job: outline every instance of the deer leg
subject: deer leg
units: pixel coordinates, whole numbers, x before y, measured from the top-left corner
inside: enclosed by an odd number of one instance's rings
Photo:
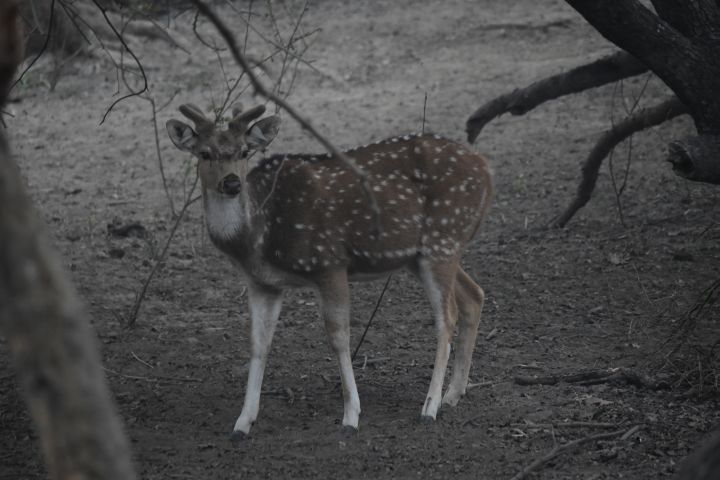
[[[344,403],[344,413],[342,425],[357,431],[360,411],[360,402],[353,371],[349,345],[350,333],[350,305],[347,273],[343,271],[329,275],[318,282],[321,305],[321,317],[324,323],[329,339],[330,344],[339,361],[341,379]]]
[[[248,284],[248,295],[251,318],[251,357],[244,403],[241,413],[234,426],[232,438],[237,439],[248,433],[258,414],[261,388],[267,356],[280,312],[282,303],[282,291],[252,284]]]
[[[454,330],[457,317],[457,304],[455,299],[454,288],[457,267],[457,262],[432,265],[428,260],[420,260],[419,274],[432,306],[435,318],[438,338],[434,367],[428,392],[421,414],[423,418],[435,420],[441,399],[442,388],[450,351],[450,343]]]
[[[484,291],[469,276],[461,267],[457,275],[455,290],[459,313],[458,321],[459,329],[454,359],[453,372],[449,386],[441,403],[455,406],[461,396],[465,394],[469,376],[470,369],[484,302]]]

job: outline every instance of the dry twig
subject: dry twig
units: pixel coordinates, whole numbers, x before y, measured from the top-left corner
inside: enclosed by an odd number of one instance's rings
[[[140,291],[137,296],[135,301],[126,320],[125,327],[130,328],[135,325],[140,308],[149,286],[155,275],[164,261],[175,234],[188,208],[201,197],[192,198],[197,185],[199,177],[196,175],[191,188],[187,195],[183,206],[176,218],[172,228],[168,235],[166,242],[159,256],[155,259],[155,263],[152,269],[146,278]]]
[[[564,453],[575,449],[581,445],[602,440],[607,440],[619,437],[624,441],[637,431],[639,427],[636,426],[628,430],[619,430],[611,432],[592,435],[588,436],[557,446],[545,455],[537,459],[524,468],[523,470],[514,476],[511,480],[521,480],[525,478],[531,473],[535,471],[554,458]]]
[[[525,386],[534,385],[555,385],[561,382],[570,383],[585,386],[613,382],[621,382],[653,390],[663,389],[669,386],[663,382],[655,382],[635,372],[621,368],[610,368],[612,369],[594,370],[558,375],[534,376],[535,377],[519,376],[514,377],[514,382],[519,385]]]

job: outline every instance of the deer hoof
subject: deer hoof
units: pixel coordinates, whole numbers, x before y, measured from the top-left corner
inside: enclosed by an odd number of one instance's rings
[[[231,443],[236,446],[245,441],[249,436],[249,434],[244,432],[240,430],[237,430],[232,432],[230,439]]]
[[[420,418],[420,422],[427,425],[434,424],[436,419],[433,416],[429,415],[421,415]]]
[[[350,425],[343,425],[341,428],[341,434],[346,437],[353,437],[358,434],[358,428],[354,427]]]

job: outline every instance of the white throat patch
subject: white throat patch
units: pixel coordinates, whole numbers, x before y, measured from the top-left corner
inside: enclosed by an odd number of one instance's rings
[[[221,240],[229,240],[239,233],[243,226],[247,225],[248,221],[247,214],[243,205],[241,196],[230,197],[208,189],[205,196],[205,213],[208,230],[211,236]]]

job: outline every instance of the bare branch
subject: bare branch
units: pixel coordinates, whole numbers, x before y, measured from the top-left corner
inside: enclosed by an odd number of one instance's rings
[[[157,123],[157,110],[155,101],[152,96],[143,97],[150,103],[152,110],[152,117],[154,136],[155,140],[156,154],[164,190],[169,204],[173,218],[176,214],[172,197],[169,191],[166,177],[164,169],[164,164],[160,147],[159,134]],[[176,91],[173,97],[178,93]]]
[[[51,38],[52,30],[54,24],[55,6],[55,0],[52,0],[50,8],[50,12],[47,31],[44,43],[37,55],[33,59],[18,77],[9,89],[10,91],[21,81],[24,76],[30,69],[39,59],[43,55],[47,49]]]
[[[583,207],[590,199],[596,183],[600,167],[603,161],[615,146],[634,133],[660,124],[679,115],[687,113],[687,109],[677,97],[671,97],[660,104],[650,108],[642,109],[624,119],[605,132],[598,141],[583,164],[582,171],[583,177],[577,189],[576,197],[562,214],[551,224],[555,227],[564,227],[577,211]]]
[[[139,96],[148,90],[148,81],[142,64],[135,54],[125,41],[122,34],[117,30],[107,15],[107,11],[103,6],[98,3],[98,0],[92,0],[95,5],[99,9],[108,25],[111,29],[122,45],[133,58],[139,68],[143,81],[143,85],[142,89],[138,91],[134,91],[115,100],[108,108],[104,114],[100,123],[101,126],[109,114],[117,104],[125,100],[134,96]]]
[[[185,201],[182,208],[177,216],[173,225],[169,233],[162,251],[155,259],[155,264],[146,278],[141,289],[136,298],[135,302],[131,308],[128,316],[125,322],[125,327],[130,328],[134,327],[143,301],[147,292],[149,286],[160,267],[164,261],[170,246],[180,224],[183,219],[188,208],[202,197],[193,197],[199,178],[196,171],[196,175],[190,190],[187,194]]]
[[[574,68],[566,72],[543,79],[525,87],[500,96],[486,103],[473,113],[468,120],[466,126],[469,143],[474,142],[482,129],[487,123],[504,113],[510,113],[514,115],[521,115],[526,113],[544,102],[566,95],[580,92],[587,89],[599,86],[625,78],[641,74],[649,70],[646,66],[630,54],[620,51],[591,63]]]

